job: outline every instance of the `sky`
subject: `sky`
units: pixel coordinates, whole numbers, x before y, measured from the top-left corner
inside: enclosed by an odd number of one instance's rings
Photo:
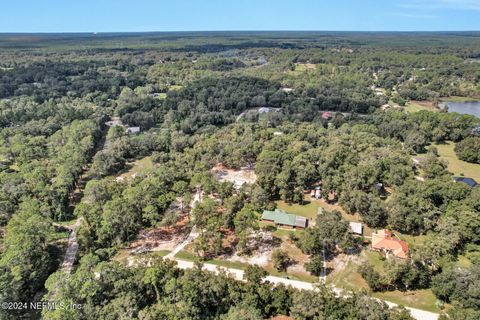
[[[246,30],[304,30],[329,31],[480,31],[480,0],[245,0],[61,0],[0,0],[0,32],[131,32],[154,31],[203,31]]]

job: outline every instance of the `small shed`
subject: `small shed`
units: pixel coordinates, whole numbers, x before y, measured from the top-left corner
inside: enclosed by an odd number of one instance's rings
[[[363,233],[363,227],[362,223],[354,222],[349,222],[350,229],[352,233],[360,235],[364,234]]]
[[[140,127],[128,127],[126,131],[129,134],[135,134],[140,133]]]

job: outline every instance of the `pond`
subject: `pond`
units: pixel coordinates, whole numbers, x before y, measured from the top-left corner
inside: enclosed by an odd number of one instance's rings
[[[450,112],[456,112],[461,114],[465,114],[474,115],[479,118],[480,118],[480,101],[470,101],[468,102],[447,102],[448,110]]]

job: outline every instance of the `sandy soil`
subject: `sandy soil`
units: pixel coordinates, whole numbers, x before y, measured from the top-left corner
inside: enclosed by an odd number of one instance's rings
[[[186,216],[179,220],[176,224],[172,226],[160,227],[141,231],[137,240],[133,241],[125,250],[131,253],[140,253],[150,251],[172,250],[180,243],[181,243],[190,230],[188,226],[188,217]]]
[[[260,266],[266,266],[271,259],[271,255],[276,246],[273,236],[271,232],[263,231],[259,231],[252,235],[248,244],[250,248],[254,248],[252,254],[248,256],[242,255],[241,256],[236,253],[232,255],[223,257],[226,260],[235,261],[240,262],[259,265]]]
[[[227,168],[222,164],[220,163],[210,170],[213,173],[217,180],[223,182],[225,181],[232,182],[236,188],[240,188],[244,183],[251,184],[255,182],[257,178],[255,174],[253,169],[249,168],[241,168],[240,170],[236,170]]]

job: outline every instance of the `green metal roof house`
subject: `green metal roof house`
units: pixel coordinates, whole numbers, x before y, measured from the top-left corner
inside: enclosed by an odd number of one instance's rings
[[[264,210],[261,219],[264,221],[272,222],[276,225],[282,227],[298,229],[305,229],[308,225],[308,220],[307,218],[288,213],[284,211],[279,209],[275,209],[275,211]]]

